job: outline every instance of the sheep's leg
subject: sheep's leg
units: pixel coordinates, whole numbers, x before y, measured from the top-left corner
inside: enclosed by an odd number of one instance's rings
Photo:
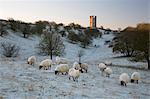
[[[74,80],[72,76],[69,76],[69,80],[71,80],[71,78]]]
[[[87,74],[87,69],[86,72]]]
[[[137,79],[137,83],[138,85],[138,81]]]
[[[108,77],[108,74],[106,74],[106,77]]]
[[[104,75],[102,70],[101,75],[103,76]]]
[[[46,70],[46,67],[44,65],[43,69]]]
[[[126,83],[124,81],[124,85],[127,87]]]
[[[53,65],[50,65],[50,69],[51,71],[51,66]]]
[[[75,81],[75,78],[73,76],[73,81]]]
[[[78,82],[78,78],[76,77],[75,76],[76,82]]]
[[[45,70],[48,70],[48,67],[45,67]]]
[[[110,76],[108,73],[107,77],[109,78]]]

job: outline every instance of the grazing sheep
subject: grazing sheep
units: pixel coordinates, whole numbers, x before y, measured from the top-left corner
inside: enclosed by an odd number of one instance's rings
[[[48,70],[50,68],[51,70],[52,60],[50,59],[46,59],[42,61],[39,66],[39,69],[44,68],[44,70]]]
[[[36,57],[34,56],[30,56],[27,61],[27,64],[32,65],[34,65],[36,62]]]
[[[110,65],[108,66],[112,65],[112,61],[108,60],[107,59],[104,63],[106,65]]]
[[[128,86],[126,85],[129,81],[129,79],[130,79],[128,74],[126,73],[122,73],[119,78],[120,84],[123,86]]]
[[[102,76],[104,71],[107,67],[104,63],[100,63],[98,66],[98,68],[100,69]]]
[[[60,73],[64,74],[62,73],[68,74],[69,68],[68,64],[60,64],[56,66],[55,71],[55,75]]]
[[[133,82],[136,81],[138,85],[138,81],[140,80],[140,73],[138,72],[134,72],[131,76],[131,83],[135,83]]]
[[[73,64],[73,68],[75,68],[77,70],[81,70],[81,68],[78,62],[74,62]]]
[[[105,69],[104,70],[105,75],[106,73],[106,77],[110,77],[110,76],[112,73],[112,69],[108,67]]]
[[[56,64],[68,64],[68,60],[66,58],[62,58],[57,56],[56,59]]]
[[[68,72],[69,76],[69,81],[71,78],[72,76],[73,81],[78,81],[78,79],[80,75],[80,71],[75,69],[76,68],[73,68],[69,69],[69,74]]]
[[[81,66],[81,74],[84,70],[87,74],[88,67],[88,64],[86,63],[81,63],[80,68]]]

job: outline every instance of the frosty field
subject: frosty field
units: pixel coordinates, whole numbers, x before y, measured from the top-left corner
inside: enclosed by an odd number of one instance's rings
[[[68,75],[55,75],[53,69],[54,71],[54,67],[50,70],[38,70],[38,66],[32,66],[28,65],[23,61],[11,60],[7,60],[7,59],[1,63],[0,68],[0,96],[2,96],[11,99],[34,99],[38,98],[49,99],[53,99],[57,98],[58,99],[111,99],[149,99],[150,95],[150,76],[149,71],[132,69],[125,68],[111,67],[113,69],[113,73],[109,78],[101,76],[100,72],[97,67],[96,65],[89,65],[89,69],[88,73],[82,73],[78,81],[79,82],[72,82],[74,81],[68,79]],[[141,78],[142,78],[139,84],[134,84],[128,83],[126,88],[121,86],[118,80],[120,74],[124,72],[126,72],[130,74],[135,71],[137,71],[141,73]]]
[[[68,75],[55,75],[54,72],[56,65],[53,65],[51,70],[38,70],[39,62],[45,59],[50,57],[48,56],[42,56],[37,53],[37,45],[39,42],[39,38],[35,36],[28,38],[30,39],[25,39],[15,34],[10,33],[9,36],[4,37],[0,37],[0,42],[4,41],[8,41],[17,43],[21,47],[21,51],[19,56],[15,58],[6,58],[1,55],[0,60],[0,97],[3,97],[7,99],[150,99],[150,73],[148,70],[142,69],[147,67],[146,63],[139,62],[137,63],[128,61],[126,58],[114,58],[116,54],[112,53],[112,49],[105,45],[104,44],[105,40],[111,40],[114,36],[111,34],[107,35],[103,35],[102,38],[94,40],[93,44],[95,44],[99,47],[96,48],[91,46],[90,48],[84,50],[85,54],[83,57],[83,61],[88,63],[89,65],[88,73],[82,73],[79,78],[77,83],[68,79]],[[121,86],[118,79],[120,74],[125,72],[131,75],[134,71],[138,71],[141,75],[141,79],[138,84],[128,83],[126,87]],[[70,67],[72,67],[72,63],[78,59],[76,55],[80,48],[78,45],[69,43],[64,40],[64,42],[66,47],[65,52],[67,53],[63,56],[70,60]],[[106,61],[104,60],[111,60],[113,65],[111,66],[113,73],[109,78],[102,76],[98,68],[98,63]],[[35,55],[37,58],[37,63],[33,66],[26,64],[27,58],[32,55]],[[124,67],[126,66],[131,67],[131,68]],[[55,57],[54,59],[53,61],[55,61]]]

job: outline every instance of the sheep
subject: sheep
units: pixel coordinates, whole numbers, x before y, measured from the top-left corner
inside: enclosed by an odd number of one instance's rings
[[[88,64],[86,63],[82,63],[80,64],[81,70],[81,74],[84,70],[87,74],[88,67]]]
[[[42,61],[39,66],[39,69],[44,68],[44,70],[48,70],[50,68],[51,70],[52,60],[50,59],[46,59]]]
[[[106,65],[110,65],[108,66],[112,65],[112,62],[110,60],[106,60],[104,63]]]
[[[56,66],[55,71],[55,75],[60,73],[64,74],[62,73],[68,74],[69,68],[68,64],[60,64]]]
[[[100,63],[98,66],[98,67],[102,73],[101,73],[103,76],[103,73],[107,66],[103,63]]]
[[[68,72],[69,76],[69,80],[70,80],[72,76],[73,81],[77,81],[78,83],[78,79],[80,75],[80,71],[75,69],[76,68],[73,68],[69,69],[69,74]]]
[[[122,73],[119,77],[120,84],[123,86],[128,86],[126,85],[129,81],[129,75],[126,73]]]
[[[104,70],[105,75],[106,73],[106,77],[110,77],[110,74],[112,74],[112,69],[108,67],[105,69]]]
[[[27,64],[32,65],[34,65],[36,62],[36,57],[34,56],[30,56],[27,61]]]
[[[138,81],[140,80],[140,73],[138,72],[134,72],[131,76],[131,83],[135,83],[133,82],[136,81],[138,85]]]
[[[76,70],[81,70],[81,68],[78,62],[74,62],[73,64],[73,68],[78,69]]]
[[[56,60],[56,64],[68,64],[68,60],[66,58],[62,58],[57,56],[55,60]]]

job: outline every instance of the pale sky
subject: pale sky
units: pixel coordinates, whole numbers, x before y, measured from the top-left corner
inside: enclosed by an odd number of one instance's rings
[[[137,23],[146,22],[146,23],[150,23],[150,0],[0,0],[0,19],[4,19],[13,18],[16,20],[21,20],[27,22],[34,22],[40,20],[54,21],[57,23],[63,23],[67,25],[68,24],[72,22],[78,23],[79,24],[83,26],[89,26],[89,16],[92,15],[96,15],[97,17],[97,26],[104,26],[104,28],[118,29],[119,27],[124,28],[128,26],[136,26]]]

